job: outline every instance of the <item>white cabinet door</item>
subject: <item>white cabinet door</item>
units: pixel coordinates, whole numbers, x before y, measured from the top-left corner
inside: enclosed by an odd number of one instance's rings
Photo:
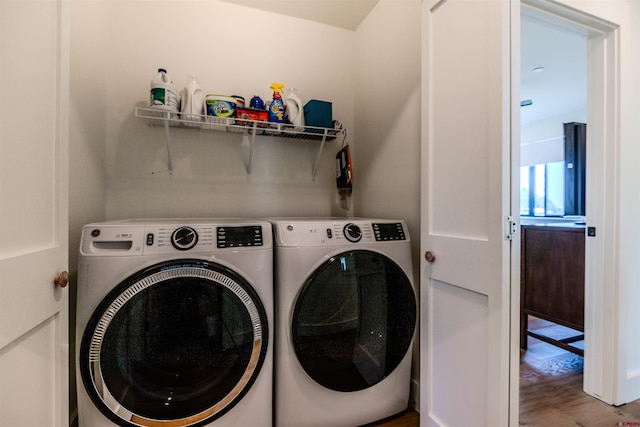
[[[0,0],[0,425],[15,427],[68,426],[68,288],[54,284],[54,278],[67,269],[68,253],[68,138],[67,134],[68,98],[68,26],[66,8],[61,0]]]
[[[421,246],[424,256],[428,250],[436,257],[431,263],[422,258],[421,275],[421,426],[507,426],[509,418],[509,369],[510,243],[505,237],[505,217],[510,214],[510,96],[510,29],[512,13],[519,13],[518,5],[504,0],[425,0],[423,4],[423,52],[422,217]]]

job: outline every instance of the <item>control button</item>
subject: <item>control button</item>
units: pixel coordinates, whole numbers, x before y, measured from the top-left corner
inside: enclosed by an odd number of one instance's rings
[[[174,231],[171,237],[171,242],[174,247],[179,250],[188,250],[192,248],[197,244],[198,238],[197,232],[193,228],[189,227],[180,227]]]
[[[359,226],[355,224],[351,223],[349,223],[344,227],[343,231],[346,238],[351,242],[358,242],[362,237],[362,232]]]
[[[146,242],[147,246],[152,246],[154,242],[154,234],[152,233],[148,233],[146,237]]]
[[[95,238],[96,237],[100,236],[100,232],[101,233],[99,229],[94,229],[93,231],[92,229],[91,236]]]
[[[327,236],[330,240],[333,236],[332,235],[332,230],[329,228],[326,229]]]

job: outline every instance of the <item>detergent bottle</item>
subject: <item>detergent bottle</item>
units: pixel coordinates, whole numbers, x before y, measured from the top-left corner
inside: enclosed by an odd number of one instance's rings
[[[286,114],[288,123],[294,125],[296,130],[304,130],[304,114],[303,109],[302,102],[295,88],[290,88],[287,93],[285,102],[286,106]]]
[[[166,69],[160,68],[150,84],[150,97],[149,106],[153,109],[174,113],[178,113],[179,103],[178,94],[172,82],[167,73]],[[171,118],[175,118],[178,114],[171,114]]]
[[[180,111],[180,117],[182,120],[193,121],[202,121],[204,113],[204,107],[205,103],[204,94],[198,83],[196,76],[192,75],[187,79],[187,83],[181,94]]]
[[[284,102],[282,98],[282,90],[284,89],[284,85],[280,83],[273,83],[270,87],[273,91],[273,98],[270,104],[268,111],[268,121],[275,123],[285,123],[285,106]]]

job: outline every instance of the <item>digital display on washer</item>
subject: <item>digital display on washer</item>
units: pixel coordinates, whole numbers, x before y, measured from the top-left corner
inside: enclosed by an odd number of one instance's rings
[[[242,247],[253,246],[263,246],[262,227],[258,225],[255,226],[239,226],[217,227],[217,247],[220,248]]]
[[[404,230],[401,223],[373,223],[372,225],[376,242],[377,241],[385,241],[406,240]]]

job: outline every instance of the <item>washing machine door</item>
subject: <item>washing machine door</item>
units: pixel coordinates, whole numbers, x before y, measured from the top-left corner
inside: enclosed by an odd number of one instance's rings
[[[174,427],[202,425],[218,418],[232,408],[248,391],[258,375],[266,355],[268,326],[265,311],[252,287],[239,274],[215,263],[189,259],[173,261],[155,265],[130,277],[118,285],[93,313],[82,339],[79,363],[84,384],[93,401],[109,419],[121,426],[169,426]]]
[[[327,388],[338,391],[349,392],[362,390],[377,384],[393,372],[410,349],[416,321],[416,300],[411,282],[401,268],[387,256],[371,251],[350,251],[332,257],[320,266],[306,281],[297,298],[292,319],[292,337],[296,355],[303,368],[312,379]]]

